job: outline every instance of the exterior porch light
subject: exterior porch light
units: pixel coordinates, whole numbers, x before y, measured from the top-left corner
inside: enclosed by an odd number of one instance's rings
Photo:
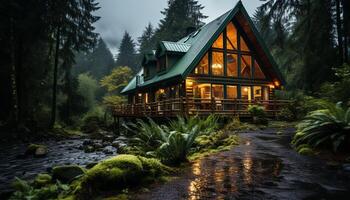
[[[274,89],[275,87],[275,85],[271,84],[269,86],[270,89]]]
[[[275,80],[274,83],[275,86],[277,87],[281,86],[280,85],[279,81]]]
[[[141,97],[142,95],[142,93],[139,93],[138,96]]]

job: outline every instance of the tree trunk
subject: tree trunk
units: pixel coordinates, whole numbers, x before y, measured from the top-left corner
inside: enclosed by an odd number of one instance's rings
[[[58,70],[59,54],[60,36],[60,26],[58,26],[57,29],[56,38],[55,57],[54,61],[53,80],[52,97],[52,101],[51,116],[50,128],[53,128],[56,120],[56,109],[57,91],[57,82]]]
[[[343,51],[343,41],[342,37],[343,35],[341,19],[340,0],[336,0],[336,12],[337,30],[337,34],[339,57],[340,64],[342,64],[344,60],[343,59],[344,56]]]
[[[13,25],[14,26],[13,18],[11,18],[10,21],[11,28],[10,32],[10,42],[11,46],[10,47],[10,55],[11,59],[10,63],[11,67],[11,79],[12,101],[12,116],[10,117],[10,121],[13,125],[15,128],[18,124],[19,115],[18,102],[17,80],[16,70],[15,53],[15,46],[14,29]]]
[[[349,0],[342,0],[343,12],[343,27],[344,45],[344,62],[349,64],[348,46],[350,42],[349,39],[350,39],[349,24],[349,20],[350,14],[349,16],[350,9],[350,5]]]

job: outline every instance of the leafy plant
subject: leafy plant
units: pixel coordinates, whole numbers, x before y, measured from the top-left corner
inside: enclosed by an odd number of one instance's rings
[[[185,133],[190,131],[196,126],[198,127],[198,131],[202,134],[210,134],[210,133],[215,131],[218,127],[218,117],[215,115],[211,115],[204,119],[203,119],[196,115],[196,116],[186,118],[178,116],[177,120],[171,121],[169,125],[169,129],[176,131]]]
[[[26,181],[22,180],[21,179],[16,177],[13,186],[15,190],[13,194],[10,198],[10,200],[35,200],[52,199],[56,199],[60,196],[62,195],[62,196],[66,195],[69,191],[69,189],[70,189],[68,185],[62,184],[58,181],[57,180],[56,184],[51,184],[44,187],[36,188]]]
[[[349,138],[350,134],[350,106],[346,109],[342,108],[340,103],[335,104],[333,103],[323,101],[319,101],[318,104],[324,108],[310,112],[302,122],[297,125],[298,129],[296,134],[293,139],[292,143],[297,147],[303,144],[308,144],[312,147],[329,146],[333,146],[333,151],[337,151],[340,147],[345,145]]]
[[[186,160],[191,148],[192,147],[195,140],[199,133],[199,130],[197,126],[194,126],[191,131],[184,133],[173,131],[171,132],[164,143],[158,148],[157,153],[157,154],[162,161],[166,163],[173,164],[177,164]]]

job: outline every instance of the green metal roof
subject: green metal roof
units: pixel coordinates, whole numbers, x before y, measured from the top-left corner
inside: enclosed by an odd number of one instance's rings
[[[182,43],[178,42],[163,41],[159,44],[161,44],[165,51],[170,52],[174,52],[185,53],[190,49],[191,45],[191,44]]]
[[[268,57],[277,73],[283,84],[284,81],[278,70],[276,65],[271,55],[259,35],[242,4],[240,0],[234,8],[211,22],[205,25],[196,31],[185,37],[177,42],[161,42],[160,45],[164,44],[169,45],[169,49],[188,48],[186,52],[179,60],[176,64],[165,73],[157,74],[152,78],[139,84],[138,83],[138,87],[147,87],[159,82],[175,78],[183,79],[191,72],[203,56],[209,49],[211,45],[237,13],[241,11],[242,13],[248,20],[249,25],[251,26],[256,37],[257,37],[260,44],[263,48]],[[121,93],[127,93],[132,91],[136,89],[136,78],[134,77],[127,86],[123,89]],[[144,70],[141,70],[137,75],[142,75]]]

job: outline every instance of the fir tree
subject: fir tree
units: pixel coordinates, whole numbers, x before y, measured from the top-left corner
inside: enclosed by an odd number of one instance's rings
[[[159,41],[163,40],[176,41],[180,39],[185,36],[186,36],[188,28],[194,28],[196,29],[200,27],[204,24],[202,20],[208,17],[204,15],[200,12],[204,7],[195,0],[168,0],[168,8],[161,12],[165,16],[160,22],[159,27],[155,33],[155,41]]]
[[[153,42],[154,29],[151,23],[149,23],[146,27],[144,31],[143,32],[142,36],[138,38],[139,48],[139,53],[142,54],[146,53],[154,48],[154,40]]]
[[[122,40],[120,45],[119,52],[117,56],[116,66],[127,66],[131,68],[134,73],[137,73],[139,69],[139,68],[137,65],[137,56],[135,48],[135,44],[128,32],[125,32]]]

